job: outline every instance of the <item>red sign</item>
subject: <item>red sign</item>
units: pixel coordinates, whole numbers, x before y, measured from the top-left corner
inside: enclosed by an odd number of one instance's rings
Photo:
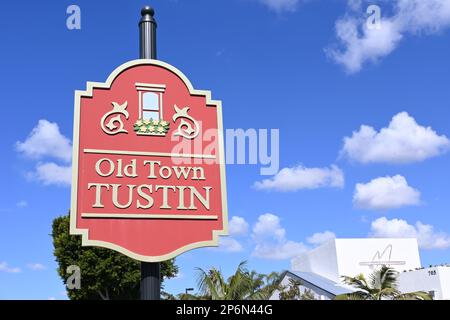
[[[71,218],[71,234],[81,234],[83,245],[98,246],[112,249],[141,261],[154,262],[166,260],[193,248],[218,245],[218,235],[227,235],[227,211],[221,102],[212,100],[210,92],[195,90],[185,75],[172,66],[158,60],[135,60],[124,64],[114,70],[105,83],[88,82],[86,91],[76,91],[75,100]]]

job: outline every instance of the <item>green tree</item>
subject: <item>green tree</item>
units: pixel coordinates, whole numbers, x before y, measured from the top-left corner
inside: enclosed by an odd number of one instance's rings
[[[58,273],[66,285],[68,278],[73,274],[67,272],[67,268],[72,265],[79,266],[81,273],[81,289],[75,289],[67,290],[68,297],[73,300],[90,299],[102,299],[106,300],[113,299],[139,299],[140,275],[140,262],[134,260],[117,252],[109,249],[97,247],[82,247],[81,242],[81,237],[69,234],[70,219],[68,215],[53,219],[52,232],[55,259],[58,263]],[[175,264],[173,259],[161,263],[161,283],[164,279],[174,277],[178,272],[178,268]]]
[[[217,300],[263,300],[268,299],[277,286],[278,274],[274,273],[267,275],[259,274],[253,271],[248,271],[246,267],[246,261],[239,264],[234,274],[225,280],[220,270],[213,268],[206,270],[198,268],[198,284],[199,292],[198,299]],[[180,298],[192,298],[187,296],[185,295]]]
[[[316,297],[312,290],[308,289],[305,289],[303,293],[301,294],[300,299],[301,300],[316,300]]]
[[[288,284],[284,286],[280,285],[279,291],[280,291],[279,295],[279,299],[282,300],[300,300],[301,295],[300,290],[300,288],[301,282],[291,278],[289,280],[289,284]]]
[[[280,291],[279,294],[279,299],[282,300],[316,300],[316,298],[312,290],[305,288],[303,292],[302,293],[300,289],[301,283],[302,282],[291,278],[290,278],[288,284],[284,286],[280,284],[278,290]]]
[[[181,293],[176,296],[172,296],[172,299],[170,300],[204,300],[206,299],[198,295],[187,293]]]
[[[273,272],[269,274],[260,274],[255,271],[251,271],[248,275],[250,279],[250,292],[248,298],[252,300],[265,300],[269,299],[272,294],[278,287],[279,280],[280,276],[278,272]]]
[[[355,277],[344,276],[343,279],[344,283],[352,286],[357,289],[357,291],[349,294],[339,295],[334,299],[339,300],[431,300],[430,295],[424,292],[401,293],[397,288],[397,282],[398,272],[393,269],[383,265],[379,270],[375,270],[371,275],[368,281],[363,274],[360,274]]]

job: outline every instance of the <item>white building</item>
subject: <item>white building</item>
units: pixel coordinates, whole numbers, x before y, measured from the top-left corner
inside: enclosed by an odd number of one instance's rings
[[[366,238],[364,239],[334,239],[320,246],[297,258],[293,259],[291,267],[292,271],[312,272],[339,283],[341,276],[355,276],[361,273],[367,276],[371,274],[376,267],[384,265],[390,266],[400,272],[406,270],[421,268],[418,246],[416,239],[374,239]]]
[[[341,276],[355,276],[362,273],[367,277],[375,270],[383,265],[389,266],[399,272],[398,284],[400,291],[405,292],[423,291],[431,293],[435,299],[450,299],[450,266],[443,266],[425,269],[421,267],[418,244],[416,239],[401,239],[379,238],[373,239],[366,238],[362,239],[334,239],[292,260],[291,271],[285,273],[282,280],[282,285],[287,285],[290,278],[301,282],[301,292],[307,290],[315,295],[317,299],[332,299],[337,295],[354,291],[354,289],[341,283]],[[275,292],[271,299],[278,299],[279,292]]]
[[[316,300],[332,300],[336,295],[346,294],[350,293],[354,291],[352,288],[342,284],[336,282],[311,272],[286,271],[282,275],[281,286],[288,287],[290,284],[290,280],[299,281],[301,285],[299,287],[300,294],[304,294],[308,291],[313,294]],[[277,289],[271,296],[270,300],[279,300],[279,295],[280,293]]]
[[[450,264],[445,266],[439,266],[404,272],[399,275],[399,290],[403,292],[425,291],[430,293],[435,300],[450,300]]]

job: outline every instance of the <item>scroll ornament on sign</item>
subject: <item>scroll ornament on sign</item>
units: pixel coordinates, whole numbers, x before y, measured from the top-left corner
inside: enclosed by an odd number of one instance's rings
[[[129,114],[126,109],[128,104],[126,100],[124,103],[120,105],[116,102],[112,102],[113,108],[112,110],[104,114],[104,115],[101,119],[101,127],[103,131],[107,134],[111,135],[115,135],[121,133],[128,133],[128,131],[124,128],[124,124],[122,118],[123,115],[127,119],[129,118]],[[110,117],[114,115],[117,114],[115,117]]]
[[[173,117],[173,122],[176,122],[177,119],[181,118],[181,121],[176,132],[175,131],[174,136],[181,136],[187,139],[193,139],[198,136],[200,127],[198,122],[192,117],[188,114],[189,108],[187,105],[185,108],[181,109],[174,105],[174,108],[176,112]],[[185,119],[189,120],[191,122],[187,122]]]

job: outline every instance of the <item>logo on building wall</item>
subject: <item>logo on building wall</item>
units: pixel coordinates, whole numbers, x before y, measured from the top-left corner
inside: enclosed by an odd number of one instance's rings
[[[371,260],[367,261],[359,262],[359,265],[363,266],[367,266],[371,268],[372,269],[378,266],[387,265],[385,266],[404,265],[407,263],[404,261],[397,261],[390,259],[392,258],[392,254],[393,248],[392,244],[388,244],[383,250],[376,251]]]

